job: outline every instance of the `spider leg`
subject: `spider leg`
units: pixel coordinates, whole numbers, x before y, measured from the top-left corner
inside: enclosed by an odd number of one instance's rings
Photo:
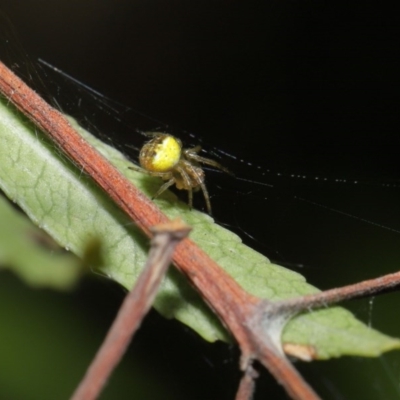
[[[181,167],[177,167],[177,170],[181,176],[183,180],[185,185],[185,189],[188,190],[188,199],[189,209],[191,210],[193,207],[193,195],[192,184],[189,176],[185,169]],[[190,169],[191,172],[193,169],[190,164],[191,163],[185,163],[186,168]]]
[[[155,194],[152,198],[153,199],[157,198],[159,196],[166,190],[175,183],[175,179],[173,178],[171,178],[171,179],[162,185]]]
[[[159,129],[158,127],[154,129],[156,130],[142,132],[143,135],[149,138],[154,138],[156,137],[164,134],[165,133],[158,130]]]
[[[211,204],[208,191],[204,183],[204,179],[190,163],[186,161],[185,163],[186,169],[190,171],[190,174],[198,185],[199,185],[203,193],[204,198],[206,203],[206,208],[209,215],[213,215],[212,214]],[[192,199],[192,190],[190,190],[189,195],[189,200],[191,203]]]
[[[148,172],[139,166],[137,165],[132,164],[134,165],[127,166],[129,167],[127,168],[138,172],[146,173]]]
[[[127,168],[147,175],[154,176],[164,178],[166,173],[165,172],[161,172],[149,171],[137,165],[132,165]]]
[[[188,199],[189,209],[192,210],[193,206],[193,192],[191,188],[188,191]]]
[[[199,182],[200,186],[203,193],[203,194],[206,204],[207,211],[209,215],[213,215],[212,214],[211,204],[208,191],[204,183],[205,182]]]
[[[188,159],[193,160],[197,162],[211,166],[223,171],[231,175],[233,175],[233,173],[223,166],[217,162],[211,159],[210,159],[200,156],[194,152],[192,154],[191,150],[194,150],[192,149],[191,148],[189,152],[185,152],[185,155]]]
[[[202,147],[199,145],[196,146],[192,148],[186,149],[185,152],[192,153],[199,153],[201,151]]]

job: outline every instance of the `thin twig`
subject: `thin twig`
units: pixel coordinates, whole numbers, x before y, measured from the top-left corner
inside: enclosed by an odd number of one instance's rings
[[[277,313],[287,312],[293,314],[307,310],[309,311],[316,308],[327,307],[332,304],[336,304],[343,301],[366,297],[392,289],[400,286],[400,271],[377,278],[338,288],[328,290],[314,294],[296,297],[294,298],[274,303]]]
[[[258,373],[254,369],[252,365],[249,365],[244,372],[242,377],[240,383],[236,396],[235,400],[252,400],[255,389],[255,379],[258,378]]]
[[[177,244],[188,235],[190,228],[181,221],[173,221],[153,228],[154,235],[151,241],[151,247],[147,262],[134,287],[126,297],[103,343],[92,362],[84,377],[71,398],[71,400],[93,400],[97,398],[111,373],[119,362],[126,350],[134,333],[140,325],[142,320],[149,310],[156,295],[159,286],[170,264],[173,252]]]

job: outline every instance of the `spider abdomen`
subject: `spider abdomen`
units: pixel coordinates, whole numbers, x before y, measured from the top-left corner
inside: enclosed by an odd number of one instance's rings
[[[167,172],[172,170],[177,165],[180,160],[182,151],[182,146],[180,140],[168,134],[160,134],[144,145],[140,152],[139,161],[142,167],[148,171],[157,172]]]

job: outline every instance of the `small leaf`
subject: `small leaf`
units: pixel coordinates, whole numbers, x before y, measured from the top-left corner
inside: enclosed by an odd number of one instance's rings
[[[101,237],[102,243],[103,273],[130,289],[144,264],[148,248],[148,242],[133,224],[85,175],[61,155],[57,148],[18,115],[10,105],[5,102],[0,108],[0,147],[3,151],[0,167],[0,185],[10,198],[16,201],[36,223],[40,225],[60,243],[79,256],[83,255],[83,244],[88,238]],[[209,216],[194,210],[189,212],[187,205],[178,201],[170,191],[155,200],[159,207],[171,218],[178,215],[194,228],[190,237],[247,290],[257,296],[273,300],[284,299],[317,291],[299,274],[273,264],[265,257],[244,245],[238,236],[215,224]],[[389,337],[369,328],[354,318],[352,314],[341,308],[334,308],[301,315],[293,319],[285,328],[283,340],[289,343],[312,346],[316,358],[327,358],[347,354],[371,356],[400,346],[400,341]],[[207,340],[227,339],[227,334],[217,319],[177,270],[171,270],[164,282],[154,305],[164,316],[176,318],[190,326]],[[158,179],[128,169],[130,163],[116,150],[104,144],[79,127],[80,133],[140,189],[149,196],[155,193],[160,184]]]

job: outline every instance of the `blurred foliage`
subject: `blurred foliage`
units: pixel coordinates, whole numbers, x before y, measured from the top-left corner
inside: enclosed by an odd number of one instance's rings
[[[44,231],[38,228],[23,214],[11,206],[5,198],[0,195],[0,268],[10,268],[30,285],[37,287],[49,287],[57,289],[67,289],[71,287],[82,274],[83,270],[82,263],[78,258],[60,248]]]

